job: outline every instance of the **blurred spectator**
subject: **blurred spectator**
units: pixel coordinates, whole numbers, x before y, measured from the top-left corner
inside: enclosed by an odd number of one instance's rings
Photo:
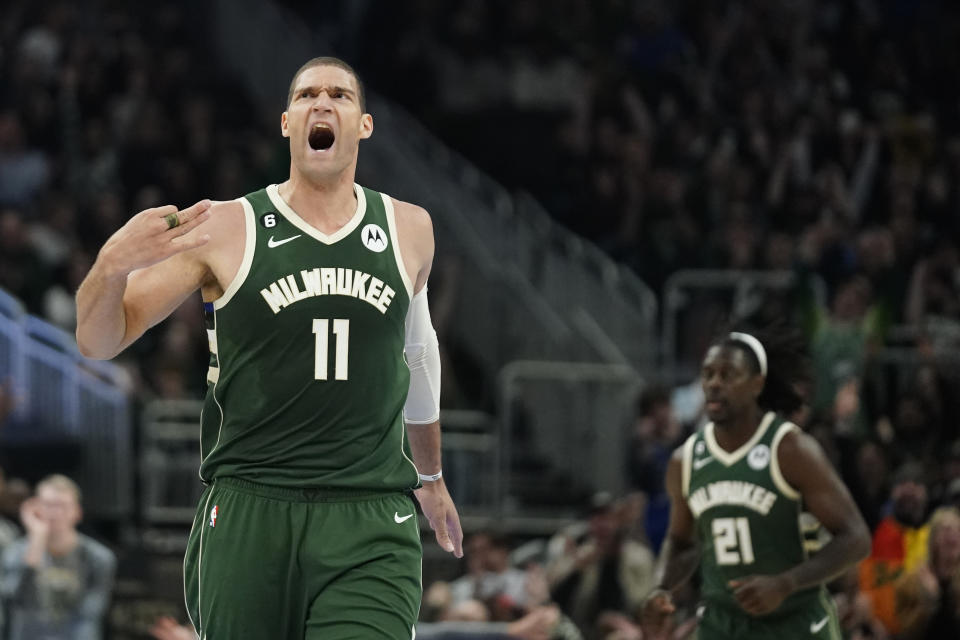
[[[889,468],[886,455],[882,446],[875,441],[866,441],[856,450],[855,468],[853,476],[846,479],[852,494],[871,532],[875,530],[883,515],[882,511],[888,498]]]
[[[487,531],[480,531],[471,535],[464,545],[467,574],[450,584],[453,607],[471,599],[493,604],[497,607],[522,608],[527,607],[527,575],[523,570],[510,566],[510,555],[511,547],[509,539],[503,534]],[[499,616],[493,611],[494,619],[503,620],[504,616]]]
[[[101,544],[78,532],[76,528],[82,517],[80,489],[66,476],[52,475],[38,483],[35,497],[24,502],[21,509],[21,518],[27,534],[4,551],[2,564],[3,573],[0,579],[0,591],[9,605],[9,640],[99,640],[102,636],[102,623],[112,593],[116,560],[114,554]]]
[[[627,467],[632,487],[645,493],[648,501],[645,515],[646,535],[654,551],[658,550],[665,534],[669,512],[669,502],[664,489],[666,467],[672,453],[687,435],[686,431],[674,415],[669,391],[665,387],[652,386],[644,390],[638,402],[638,414],[627,450],[628,454]]]
[[[192,626],[182,625],[175,620],[169,617],[161,617],[155,621],[154,625],[150,628],[150,636],[156,640],[197,640],[197,635]]]
[[[903,576],[896,584],[896,611],[902,630],[898,638],[905,640],[924,638],[960,638],[960,511],[952,507],[943,507],[935,511],[929,522],[929,554],[926,562]]]
[[[928,503],[927,489],[924,480],[924,470],[917,463],[907,462],[896,471],[891,488],[891,513],[882,520],[874,531],[871,555],[860,564],[860,589],[870,597],[873,612],[891,634],[900,632],[900,622],[896,616],[894,584],[903,573],[912,571],[927,561],[929,525],[925,523]]]
[[[553,599],[589,639],[599,637],[598,624],[601,614],[608,611],[628,613],[635,611],[653,586],[654,578],[654,557],[649,547],[627,535],[633,523],[625,521],[623,508],[608,493],[602,492],[592,496],[588,513],[588,529],[586,535],[579,539],[568,537],[562,532],[558,538],[565,549],[547,565],[547,575]]]
[[[157,619],[150,628],[150,637],[156,640],[197,640],[197,633],[191,625],[181,624],[172,618],[164,616]]]
[[[860,590],[858,571],[854,568],[836,580],[839,591],[834,594],[834,600],[836,605],[841,628],[845,638],[861,640],[886,640],[889,636],[883,624],[874,614],[870,598]]]

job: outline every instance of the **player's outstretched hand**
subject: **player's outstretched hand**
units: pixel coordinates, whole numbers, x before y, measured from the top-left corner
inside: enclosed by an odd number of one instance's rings
[[[734,596],[744,611],[752,615],[761,615],[769,613],[778,608],[791,591],[789,585],[786,580],[779,576],[773,575],[753,575],[729,581],[728,585],[733,591]]]
[[[211,205],[210,200],[203,200],[182,211],[171,205],[147,209],[138,213],[110,237],[101,250],[100,256],[109,266],[111,273],[125,275],[133,271],[158,263],[174,255],[205,244],[209,239],[208,235],[186,237],[188,233],[208,218]]]
[[[452,553],[458,558],[463,557],[462,543],[463,535],[457,510],[442,478],[433,482],[425,482],[421,488],[416,490],[415,494],[423,512],[435,533],[438,544],[445,550]]]

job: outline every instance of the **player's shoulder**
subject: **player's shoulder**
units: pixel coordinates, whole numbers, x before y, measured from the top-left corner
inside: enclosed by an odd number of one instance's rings
[[[220,221],[238,218],[241,218],[243,214],[243,207],[240,199],[224,201],[211,201],[211,206],[210,211],[212,220],[220,219]]]
[[[777,426],[773,435],[773,439],[777,449],[782,455],[789,455],[804,452],[799,450],[811,451],[819,449],[819,444],[815,438],[804,431],[794,423],[788,420],[784,420]]]
[[[430,215],[425,208],[418,205],[400,200],[388,195],[392,201],[398,224],[401,224],[415,230],[432,231],[432,221]]]

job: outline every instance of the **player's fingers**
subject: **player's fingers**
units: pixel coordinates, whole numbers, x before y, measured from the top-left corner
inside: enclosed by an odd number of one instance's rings
[[[168,255],[173,255],[177,253],[181,253],[204,245],[210,240],[210,234],[202,234],[193,237],[189,236],[183,236],[171,239],[170,244],[171,249]]]
[[[134,216],[135,217],[145,217],[162,220],[166,215],[178,212],[177,207],[170,205],[162,205],[162,206],[145,209]]]
[[[446,519],[442,514],[438,517],[431,519],[431,526],[433,527],[438,544],[445,550],[449,552],[454,552],[454,547],[449,535],[447,527]]]
[[[447,520],[447,527],[450,539],[453,545],[453,553],[458,558],[463,558],[463,553],[462,545],[463,537],[462,528],[459,521],[458,513],[451,507]]]
[[[209,210],[212,204],[210,200],[204,199],[191,206],[179,211],[178,215],[181,226],[182,225],[192,220],[198,216]]]
[[[185,222],[181,221],[180,225],[168,231],[175,237],[179,237],[188,233],[196,227],[211,217],[208,209],[204,211]]]

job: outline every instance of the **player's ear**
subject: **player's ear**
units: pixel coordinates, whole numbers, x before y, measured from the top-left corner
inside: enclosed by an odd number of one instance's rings
[[[284,111],[281,116],[281,130],[282,136],[286,138],[289,137],[288,120],[288,116],[287,111]]]
[[[766,379],[764,376],[759,373],[755,373],[752,377],[750,384],[751,384],[751,392],[754,398],[757,400],[762,393],[765,385]]]
[[[372,136],[373,130],[373,120],[372,115],[368,113],[364,113],[361,117],[359,139],[366,139]]]

